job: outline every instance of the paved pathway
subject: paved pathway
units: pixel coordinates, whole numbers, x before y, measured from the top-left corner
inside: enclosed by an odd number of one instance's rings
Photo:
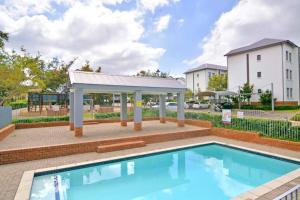
[[[74,135],[74,132],[70,131],[68,126],[52,127],[42,128],[20,129],[16,130],[6,138],[0,142],[0,150],[16,148],[21,148],[39,146],[44,146],[57,144],[72,143],[95,140],[99,140],[111,138],[116,138],[134,136],[150,134],[159,133],[163,133],[179,131],[186,131],[203,129],[199,127],[186,125],[185,127],[177,127],[177,123],[169,122],[163,124],[158,121],[143,121],[143,129],[140,131],[133,131],[133,122],[129,122],[127,127],[121,127],[119,123],[105,123],[101,124],[89,125],[84,126],[83,131],[83,137],[77,139]]]

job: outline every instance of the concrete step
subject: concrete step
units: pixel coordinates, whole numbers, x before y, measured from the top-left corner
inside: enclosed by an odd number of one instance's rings
[[[128,149],[142,147],[146,146],[146,143],[144,141],[138,140],[137,141],[123,142],[111,144],[103,145],[97,147],[97,152],[100,153],[115,151]]]

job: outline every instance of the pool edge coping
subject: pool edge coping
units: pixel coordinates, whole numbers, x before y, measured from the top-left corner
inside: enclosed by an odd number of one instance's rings
[[[204,145],[217,144],[235,148],[254,153],[256,153],[287,160],[298,162],[300,162],[300,159],[292,157],[264,151],[252,148],[244,147],[226,142],[222,142],[215,140],[204,142],[199,142],[187,145],[182,145],[160,149],[152,150],[136,153],[129,154],[125,155],[99,159],[88,161],[81,162],[53,167],[36,169],[34,170],[24,171],[14,198],[14,200],[30,200],[30,195],[34,177],[35,174],[40,173],[53,171],[60,170],[94,164],[99,163],[118,160],[123,159],[134,157],[143,156],[150,154],[161,153],[169,151],[176,150]],[[279,177],[252,189],[238,195],[232,198],[234,200],[250,199],[257,198],[260,196],[270,192],[276,188],[283,185],[300,176],[300,168],[292,171]]]

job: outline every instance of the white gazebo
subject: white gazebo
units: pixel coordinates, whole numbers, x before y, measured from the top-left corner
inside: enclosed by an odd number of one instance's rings
[[[142,94],[152,94],[159,95],[160,106],[159,111],[160,122],[165,124],[166,108],[166,97],[169,92],[177,95],[177,120],[178,126],[184,126],[184,94],[186,89],[185,84],[180,81],[173,78],[145,77],[113,75],[93,72],[69,71],[69,75],[71,84],[70,97],[70,129],[75,131],[75,136],[80,137],[83,133],[83,95],[86,93],[107,93],[120,94],[120,116],[121,126],[127,126],[127,94],[134,94],[134,130],[142,130]]]

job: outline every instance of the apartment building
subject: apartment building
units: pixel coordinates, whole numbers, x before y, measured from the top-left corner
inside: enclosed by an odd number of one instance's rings
[[[186,87],[191,90],[192,90],[194,94],[196,94],[200,91],[207,91],[208,84],[209,80],[209,78],[217,74],[223,74],[227,73],[227,68],[228,67],[219,65],[211,64],[205,63],[207,64],[203,64],[195,68],[190,69],[183,73],[186,75]]]
[[[277,104],[291,104],[295,105],[300,104],[300,65],[299,60],[300,56],[299,47],[294,43],[288,40],[272,39],[266,38],[249,45],[229,51],[225,56],[227,56],[228,76],[228,90],[237,92],[239,86],[241,86],[247,82],[254,85],[254,92],[259,93],[270,88],[271,83],[273,83],[274,91],[274,95]]]

